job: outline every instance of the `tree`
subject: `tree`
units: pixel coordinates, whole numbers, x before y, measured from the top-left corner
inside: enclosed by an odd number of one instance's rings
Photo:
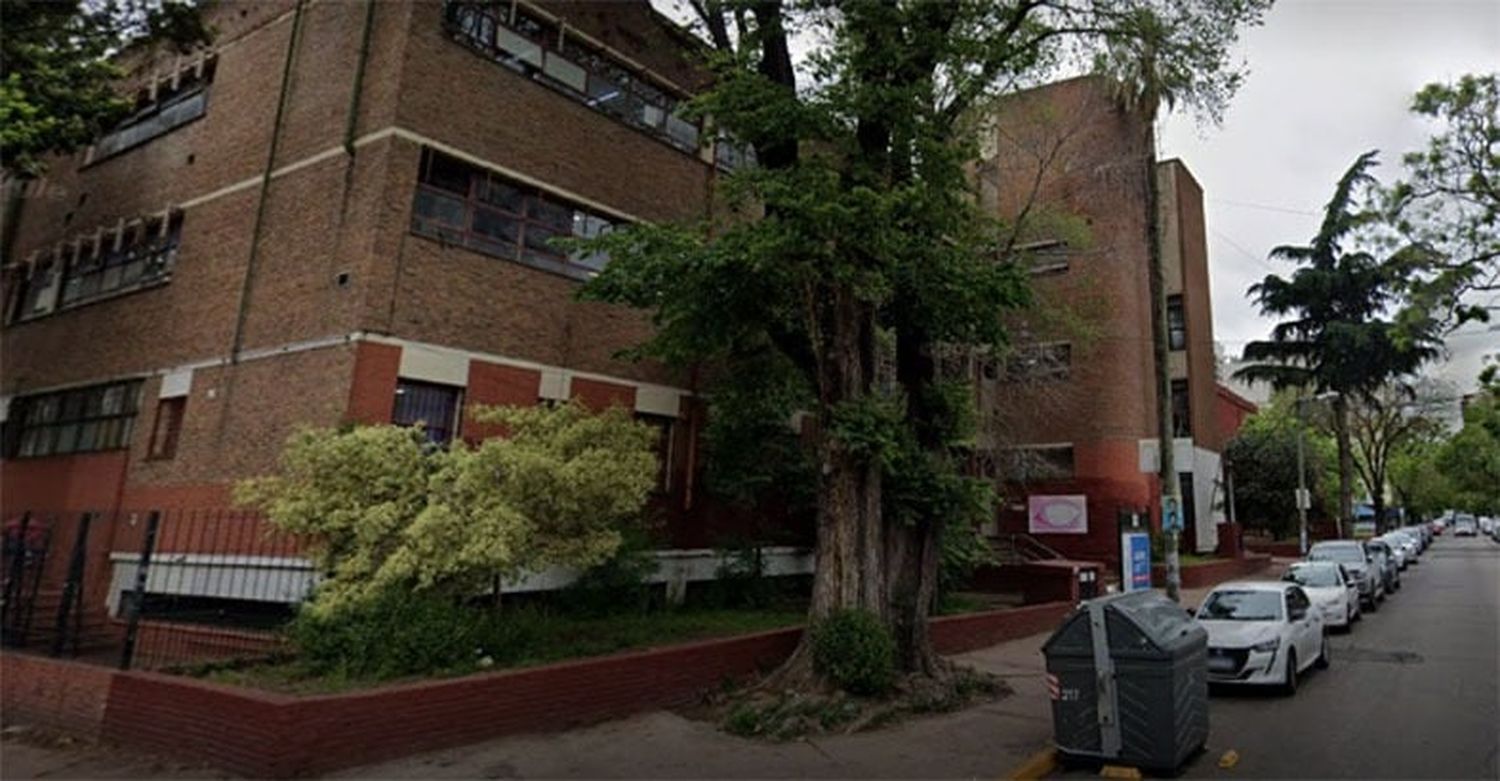
[[[504,426],[506,437],[488,439],[473,448],[458,443],[447,449],[431,449],[418,427],[372,426],[347,430],[307,429],[292,435],[282,456],[280,475],[243,481],[236,488],[236,502],[262,510],[277,527],[301,535],[320,571],[328,574],[309,607],[322,614],[374,599],[392,589],[430,591],[461,598],[486,592],[496,576],[507,579],[555,565],[583,568],[604,562],[619,548],[624,527],[638,524],[658,470],[653,430],[617,408],[595,415],[577,401],[552,408],[475,408],[476,419]]]
[[[1446,476],[1452,491],[1454,505],[1475,513],[1500,514],[1500,398],[1492,388],[1475,395],[1465,406],[1463,428],[1443,444],[1436,456],[1436,467]]]
[[[125,117],[131,109],[130,100],[116,91],[115,84],[124,74],[114,57],[129,48],[162,43],[186,51],[211,39],[195,4],[170,0],[6,0],[0,12],[0,130],[0,166],[7,175],[38,175],[48,154],[66,154],[88,144]]]
[[[1263,314],[1285,318],[1273,328],[1270,339],[1248,343],[1243,357],[1251,363],[1235,373],[1240,380],[1269,382],[1276,389],[1296,388],[1318,394],[1333,393],[1333,427],[1338,448],[1339,490],[1338,525],[1340,536],[1352,515],[1354,467],[1349,424],[1349,407],[1352,396],[1369,394],[1391,378],[1407,374],[1438,353],[1430,329],[1418,330],[1398,339],[1395,324],[1381,316],[1396,299],[1396,267],[1362,250],[1345,250],[1346,245],[1380,217],[1377,211],[1356,207],[1359,189],[1377,184],[1369,171],[1375,164],[1376,151],[1362,154],[1340,179],[1317,233],[1308,245],[1275,247],[1270,257],[1300,265],[1289,279],[1272,273],[1249,289]]]
[[[1308,488],[1316,504],[1326,511],[1326,475],[1334,462],[1332,442],[1308,423],[1298,419],[1293,402],[1283,400],[1264,407],[1247,419],[1224,453],[1233,466],[1237,516],[1246,528],[1265,529],[1278,538],[1295,535],[1297,531],[1297,511],[1294,492],[1299,484],[1296,453],[1299,433],[1304,439]]]
[[[1410,518],[1430,518],[1457,504],[1449,477],[1438,465],[1437,460],[1445,440],[1439,436],[1422,437],[1418,436],[1404,443],[1392,453],[1389,478],[1394,494]]]
[[[1004,340],[1003,313],[1026,301],[1024,277],[1015,266],[1014,231],[979,212],[966,165],[976,157],[974,108],[1016,78],[1035,78],[1062,61],[1077,62],[1152,29],[1158,56],[1187,101],[1209,105],[1227,98],[1239,75],[1227,57],[1239,24],[1257,19],[1267,4],[1258,0],[1217,0],[1192,7],[1143,0],[915,2],[872,0],[839,4],[699,1],[692,4],[717,49],[715,86],[694,103],[723,132],[753,147],[759,166],[740,170],[724,183],[723,212],[703,225],[635,225],[597,240],[613,259],[586,294],[653,310],[657,333],[644,352],[672,362],[726,367],[715,382],[800,388],[794,398],[814,419],[818,556],[810,613],[814,623],[843,609],[867,609],[894,635],[902,670],[928,675],[940,670],[927,633],[945,525],[988,517],[993,502],[985,483],[965,477],[956,451],[966,439],[971,388],[942,378],[933,359],[938,347],[1000,345]],[[787,37],[795,28],[815,42],[802,75],[794,69]],[[783,681],[803,682],[813,675],[805,642],[780,673]]]
[[[1354,452],[1354,461],[1360,477],[1369,493],[1377,524],[1385,524],[1385,497],[1394,458],[1406,444],[1428,431],[1439,429],[1441,424],[1421,412],[1432,403],[1420,397],[1414,386],[1392,381],[1369,393],[1356,396],[1350,407],[1351,436]]]
[[[1444,327],[1455,327],[1470,319],[1489,320],[1487,308],[1465,301],[1468,293],[1500,290],[1500,73],[1466,75],[1452,83],[1429,83],[1414,96],[1411,111],[1442,126],[1423,150],[1405,154],[1406,177],[1386,192],[1386,215],[1405,245],[1398,256],[1406,267],[1403,276],[1412,303],[1402,314],[1402,323],[1418,329],[1434,321]]]

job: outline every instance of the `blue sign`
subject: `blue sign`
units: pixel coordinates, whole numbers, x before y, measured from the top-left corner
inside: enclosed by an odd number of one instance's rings
[[[1122,586],[1124,592],[1130,592],[1151,589],[1151,581],[1150,538],[1147,532],[1125,532],[1121,535],[1122,565],[1123,569]]]
[[[1163,532],[1172,531],[1182,531],[1184,527],[1183,518],[1180,503],[1180,498],[1165,494],[1162,498],[1162,528]]]

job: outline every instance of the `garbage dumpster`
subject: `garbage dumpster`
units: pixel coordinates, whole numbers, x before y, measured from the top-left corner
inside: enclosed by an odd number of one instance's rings
[[[1106,760],[1171,772],[1204,746],[1208,735],[1207,634],[1180,606],[1155,591],[1144,591],[1109,596],[1086,602],[1068,616],[1044,646],[1049,692],[1052,698],[1055,744],[1064,757]]]

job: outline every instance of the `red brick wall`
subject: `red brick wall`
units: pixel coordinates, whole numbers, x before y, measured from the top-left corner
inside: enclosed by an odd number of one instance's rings
[[[91,739],[100,737],[114,671],[108,668],[0,652],[0,709],[5,723],[35,725],[76,734]]]
[[[472,419],[472,405],[496,406],[500,405],[529,406],[538,403],[541,378],[540,371],[495,364],[477,360],[470,360],[466,392],[466,408],[462,430],[466,440],[473,442],[503,434],[502,427],[492,424],[482,424]]]
[[[96,510],[113,508],[119,496],[128,460],[128,452],[122,450],[75,455],[13,460],[6,460],[0,468],[0,504],[6,517],[27,510],[65,511],[70,510]]]
[[[398,346],[369,342],[360,342],[356,346],[353,380],[351,384],[346,420],[358,423],[372,424],[391,423],[402,348]]]
[[[140,671],[124,673],[47,659],[0,655],[6,712],[28,713],[35,723],[50,723],[143,749],[199,759],[249,776],[274,777],[312,774],[508,734],[558,730],[656,708],[686,704],[725,681],[774,667],[792,653],[802,629],[790,629],[644,650],[529,669],[394,686],[359,692],[297,698]],[[940,653],[960,653],[1053,629],[1071,607],[1071,603],[1054,603],[1011,610],[938,618],[932,622],[933,642]]]
[[[1195,588],[1212,586],[1225,581],[1257,574],[1271,565],[1271,558],[1270,554],[1252,553],[1242,558],[1217,560],[1209,563],[1187,565],[1182,567],[1182,587],[1187,588]],[[1158,586],[1165,586],[1166,574],[1165,565],[1157,564],[1153,566],[1153,583]]]
[[[581,400],[591,409],[602,411],[612,406],[619,406],[629,411],[634,409],[636,398],[636,391],[634,387],[596,380],[574,377],[571,383],[571,396]]]

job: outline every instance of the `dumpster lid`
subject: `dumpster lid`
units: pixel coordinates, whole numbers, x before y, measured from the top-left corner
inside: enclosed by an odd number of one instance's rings
[[[1111,651],[1152,651],[1165,653],[1177,646],[1196,625],[1192,618],[1181,606],[1155,591],[1142,591],[1108,596],[1090,601],[1104,608],[1108,644]],[[1044,654],[1092,656],[1092,637],[1087,607],[1091,603],[1087,601],[1069,615],[1044,645]]]

